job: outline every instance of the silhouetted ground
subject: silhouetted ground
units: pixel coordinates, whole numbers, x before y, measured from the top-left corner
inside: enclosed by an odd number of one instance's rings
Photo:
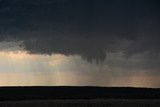
[[[70,100],[72,99],[68,100],[37,100],[21,101],[6,101],[0,102],[0,107],[160,107],[160,100],[139,100],[129,99],[131,100],[125,99],[90,99],[84,100],[86,99],[77,100],[79,99],[73,100],[74,99]]]
[[[137,100],[135,99],[144,100],[160,100],[160,89],[142,88],[130,88],[118,87],[120,88],[108,87],[0,87],[0,101],[14,101],[33,100],[64,100],[72,99],[70,100],[83,99],[122,99],[126,99]]]

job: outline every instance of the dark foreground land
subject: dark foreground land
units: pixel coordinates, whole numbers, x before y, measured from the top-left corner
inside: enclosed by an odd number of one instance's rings
[[[122,88],[94,87],[1,87],[0,90],[0,107],[160,107],[160,89],[140,88]]]
[[[8,101],[0,102],[0,107],[160,107],[160,101],[158,100],[136,100],[120,99],[92,99],[86,100],[80,99],[82,100],[77,99],[79,100],[35,100],[25,101],[27,100],[23,101]]]
[[[116,88],[110,87],[112,88],[106,87],[0,87],[0,101],[7,101],[26,100],[44,100],[63,99],[103,99],[153,99],[160,99],[160,89],[142,88],[123,88],[118,87]]]

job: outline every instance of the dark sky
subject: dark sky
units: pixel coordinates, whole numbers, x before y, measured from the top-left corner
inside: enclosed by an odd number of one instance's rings
[[[153,54],[159,54],[160,50],[160,36],[159,38],[160,30],[160,13],[159,0],[46,0],[13,0],[15,1],[7,0],[0,0],[0,40],[3,41],[10,40],[8,41],[19,40],[24,41],[23,45],[25,49],[33,53],[51,54],[52,53],[60,53],[68,55],[78,54],[89,60],[94,59],[100,60],[104,60],[106,52],[111,52],[120,51],[124,53],[128,58],[133,54],[148,51]]]
[[[137,77],[140,71],[144,77],[146,75],[144,79],[155,81],[156,87],[159,87],[159,82],[156,80],[160,79],[160,27],[160,0],[0,0],[0,54],[1,59],[0,64],[5,65],[0,67],[0,71],[8,70],[9,71],[13,70],[31,71],[38,70],[51,71],[48,63],[50,58],[55,58],[57,62],[54,66],[55,68],[59,67],[63,71],[67,70],[70,71],[80,71],[85,76],[90,83],[97,83],[97,78],[101,79],[102,85],[110,83],[105,81],[107,75],[108,80],[113,81],[112,77],[117,79],[117,84],[119,84],[118,78],[123,77],[124,82],[130,78],[129,75],[137,75],[130,80],[131,82],[133,78],[138,78],[139,82],[141,77]],[[27,51],[27,54],[23,52],[11,53],[16,50],[20,50]],[[1,53],[1,52],[12,52],[8,54]],[[96,73],[87,73],[87,71],[92,71]],[[18,65],[22,65],[22,68],[17,68]],[[23,66],[27,63],[29,67]],[[9,60],[10,57],[15,60]],[[49,59],[46,55],[50,55]],[[91,63],[93,62],[100,62],[98,63]],[[61,76],[62,74],[55,74]],[[39,70],[38,66],[41,66]],[[86,73],[85,73],[81,71],[86,71]]]

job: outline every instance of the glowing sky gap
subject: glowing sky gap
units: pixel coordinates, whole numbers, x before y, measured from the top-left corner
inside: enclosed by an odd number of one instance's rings
[[[91,63],[84,60],[79,56],[67,56],[59,54],[54,54],[50,56],[48,54],[47,56],[41,55],[33,55],[29,54],[25,51],[20,51],[14,52],[16,51],[12,52],[0,52],[0,85],[3,86],[42,86],[40,85],[49,86],[60,86],[58,85],[65,86],[74,86],[78,85],[85,86],[89,85],[98,86],[124,86],[145,87],[159,87],[159,82],[160,76],[147,74],[145,72],[139,71],[138,72],[140,73],[130,73],[131,71],[123,71],[123,69],[125,70],[125,68],[119,68],[116,69],[116,67],[110,68],[106,65],[100,66],[102,65],[95,65],[95,63]],[[115,75],[114,72],[118,72],[116,74],[120,73],[120,75]],[[122,69],[122,71],[115,71],[113,70],[120,70]],[[149,72],[153,72],[151,71],[149,70]],[[131,72],[135,72],[137,71],[133,71]]]

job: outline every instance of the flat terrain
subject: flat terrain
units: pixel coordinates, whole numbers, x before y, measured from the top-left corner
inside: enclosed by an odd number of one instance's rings
[[[112,87],[1,87],[0,90],[0,107],[160,107],[160,89],[142,88],[136,88]]]
[[[117,88],[111,87],[0,87],[0,101],[7,101],[26,100],[41,100],[66,99],[153,99],[160,99],[160,89],[142,88],[127,88],[121,87]]]
[[[0,102],[0,107],[160,107],[160,100],[135,100],[131,99],[133,100],[121,99],[92,99],[86,100],[80,99],[82,100],[38,100],[22,101],[6,101]]]

